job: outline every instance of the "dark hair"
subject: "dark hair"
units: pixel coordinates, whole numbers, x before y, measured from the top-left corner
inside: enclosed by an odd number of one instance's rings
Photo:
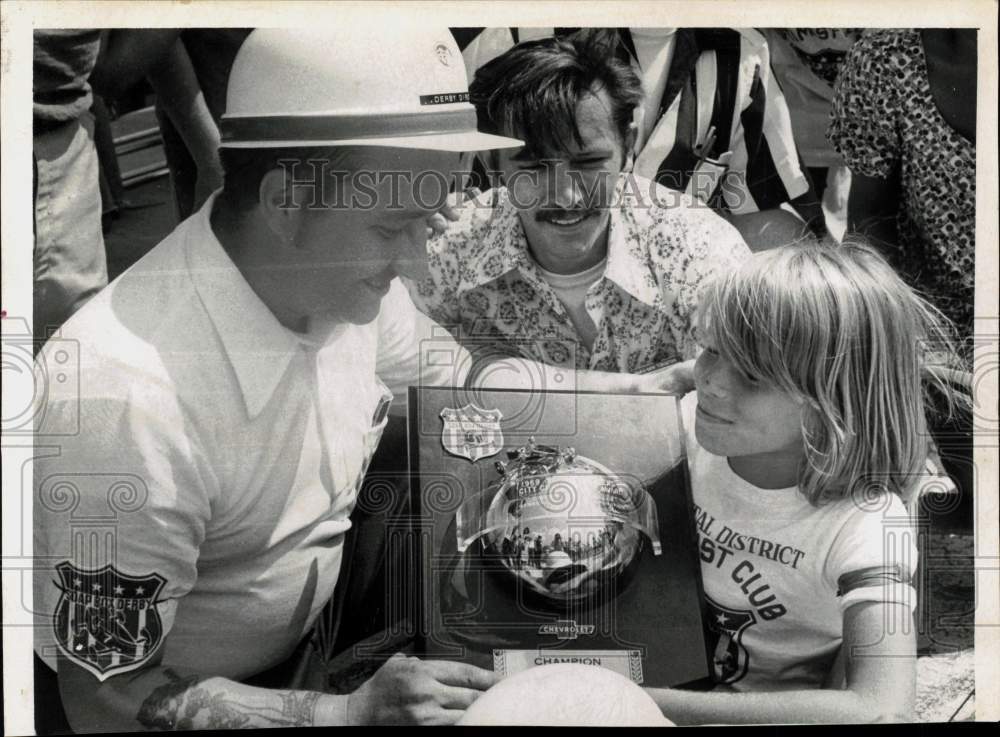
[[[524,139],[528,148],[540,153],[566,151],[565,134],[570,133],[578,146],[584,144],[575,120],[577,104],[597,87],[606,90],[612,101],[612,119],[623,141],[633,118],[634,109],[643,97],[641,81],[628,62],[617,55],[619,38],[616,32],[600,29],[585,29],[565,38],[547,38],[521,43],[478,69],[470,86],[470,99],[477,111],[479,130],[486,132],[516,136]]]
[[[267,173],[282,166],[280,162],[290,160],[304,164],[308,161],[332,161],[337,157],[340,149],[333,147],[314,146],[310,147],[268,148],[252,149],[220,148],[220,158],[224,174],[223,190],[221,196],[231,208],[242,213],[255,207],[259,202],[259,190],[261,181]],[[313,176],[306,165],[301,172],[303,177]]]

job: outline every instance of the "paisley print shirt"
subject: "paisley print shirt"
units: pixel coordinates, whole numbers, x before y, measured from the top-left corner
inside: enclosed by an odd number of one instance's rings
[[[855,44],[848,56],[837,83],[833,121],[828,135],[853,172],[871,177],[888,178],[898,169],[901,185],[901,201],[898,214],[899,236],[898,251],[887,255],[909,284],[919,289],[957,325],[962,335],[971,335],[974,304],[975,210],[976,146],[947,124],[932,95],[920,32],[914,29],[870,31]]]
[[[687,197],[632,174],[621,175],[610,214],[605,274],[588,291],[585,306],[598,331],[591,348],[580,340],[564,307],[540,273],[529,251],[518,211],[509,200],[505,187],[489,191],[465,204],[458,222],[452,223],[447,232],[428,242],[430,277],[409,287],[416,305],[452,332],[458,341],[470,348],[484,347],[494,352],[568,368],[634,373],[662,364],[693,358],[696,352],[695,313],[701,288],[713,275],[727,271],[751,256],[738,232],[717,214]]]

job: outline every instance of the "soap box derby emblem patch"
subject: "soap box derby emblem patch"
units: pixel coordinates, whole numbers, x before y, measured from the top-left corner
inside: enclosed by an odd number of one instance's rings
[[[503,414],[497,409],[487,410],[470,403],[459,409],[443,408],[440,414],[443,421],[442,438],[442,445],[447,452],[474,462],[499,453],[504,443],[500,422]]]
[[[163,637],[162,622],[156,606],[157,598],[167,580],[155,573],[141,577],[125,575],[109,564],[97,570],[85,570],[65,561],[56,565],[61,593],[53,620],[56,642],[64,654],[103,681],[110,676],[137,668],[155,652]]]

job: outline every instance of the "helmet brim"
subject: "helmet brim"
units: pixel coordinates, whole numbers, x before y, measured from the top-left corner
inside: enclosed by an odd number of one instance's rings
[[[236,140],[226,141],[221,144],[221,148],[242,149],[291,148],[297,147],[350,146],[378,147],[445,151],[452,152],[465,152],[522,147],[524,142],[517,139],[474,131],[463,133],[442,133],[390,137],[366,138],[294,140]]]

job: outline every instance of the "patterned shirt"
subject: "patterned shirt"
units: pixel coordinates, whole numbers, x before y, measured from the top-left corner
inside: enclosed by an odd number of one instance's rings
[[[976,146],[948,124],[937,107],[931,91],[920,31],[906,29],[869,32],[855,44],[845,63],[837,84],[834,117],[828,135],[855,174],[888,179],[898,170],[900,178],[899,247],[888,257],[910,284],[920,289],[957,324],[962,334],[971,336],[974,304],[975,198]]]
[[[598,330],[591,349],[579,338],[568,313],[531,258],[518,211],[510,202],[505,188],[487,192],[468,203],[446,233],[428,243],[430,278],[410,286],[415,304],[469,347],[483,346],[502,353],[561,367],[636,374],[659,363],[674,362],[694,357],[696,349],[694,318],[701,286],[712,276],[735,267],[751,254],[736,230],[711,210],[638,176],[625,175],[619,178],[614,205],[609,210],[607,265],[602,277],[588,291],[585,306]]]

